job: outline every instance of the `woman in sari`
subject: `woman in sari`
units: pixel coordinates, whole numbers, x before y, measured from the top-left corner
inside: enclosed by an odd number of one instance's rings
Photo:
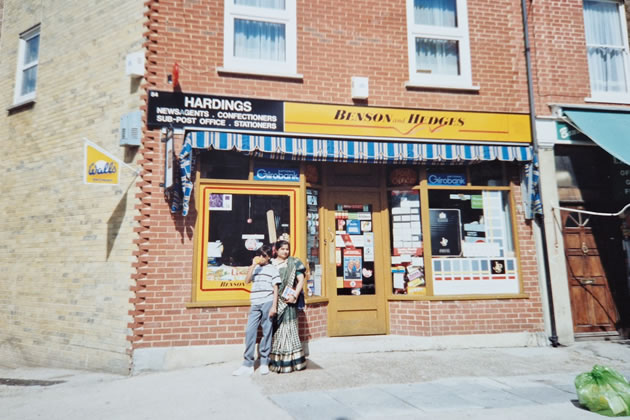
[[[282,282],[279,286],[279,293],[281,297],[278,301],[277,316],[272,342],[272,348],[270,356],[269,371],[283,373],[305,369],[306,361],[298,330],[298,298],[303,289],[305,279],[304,275],[306,270],[304,264],[297,258],[290,256],[290,246],[287,241],[281,240],[275,243],[276,256],[271,263],[278,268]]]

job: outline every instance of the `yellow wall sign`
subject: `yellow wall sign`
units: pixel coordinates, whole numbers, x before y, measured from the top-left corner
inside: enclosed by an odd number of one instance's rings
[[[316,135],[374,138],[453,140],[517,143],[531,143],[531,135],[529,115],[523,114],[459,112],[408,109],[347,106],[285,102],[285,132]]]
[[[118,160],[107,153],[107,152],[90,142],[85,141],[84,148],[85,159],[84,172],[84,183],[87,184],[113,185],[117,185],[119,181],[120,164]]]

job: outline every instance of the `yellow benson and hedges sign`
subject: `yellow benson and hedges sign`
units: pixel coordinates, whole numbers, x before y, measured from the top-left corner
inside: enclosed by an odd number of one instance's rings
[[[371,138],[428,139],[530,143],[531,139],[529,116],[524,114],[462,112],[347,106],[285,102],[284,117],[284,131],[290,133]]]

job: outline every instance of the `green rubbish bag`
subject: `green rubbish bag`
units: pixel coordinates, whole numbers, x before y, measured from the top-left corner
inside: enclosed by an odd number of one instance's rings
[[[595,365],[591,372],[586,372],[581,374],[576,377],[575,382],[576,389],[579,401],[581,405],[587,407],[590,411],[607,416],[630,416],[630,385],[626,379],[619,373],[613,369],[605,366]]]

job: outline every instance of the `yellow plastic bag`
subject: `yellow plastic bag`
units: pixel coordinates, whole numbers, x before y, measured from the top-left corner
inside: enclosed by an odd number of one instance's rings
[[[630,385],[626,379],[619,373],[613,369],[603,366],[595,365],[591,372],[582,373],[576,377],[575,384],[578,397],[580,404],[592,411],[607,416],[626,416],[630,415]]]

